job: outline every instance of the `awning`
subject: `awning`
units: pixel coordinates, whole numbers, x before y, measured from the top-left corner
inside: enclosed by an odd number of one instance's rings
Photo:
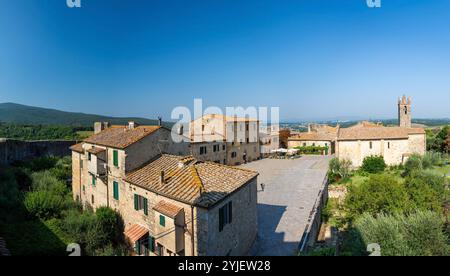
[[[184,209],[175,205],[164,201],[160,201],[155,205],[153,209],[158,212],[171,218],[174,218]]]
[[[141,225],[135,224],[134,225],[124,232],[125,236],[133,243],[137,242],[139,240],[149,233],[149,230]]]

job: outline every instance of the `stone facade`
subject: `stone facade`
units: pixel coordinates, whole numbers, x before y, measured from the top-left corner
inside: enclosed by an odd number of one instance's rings
[[[223,115],[213,114],[209,114],[195,120],[190,123],[189,130],[189,138],[193,143],[218,142],[222,142],[226,143],[226,165],[238,165],[256,160],[258,160],[261,156],[259,138],[259,121],[251,119],[234,117],[228,117]],[[209,161],[216,161],[213,159]]]
[[[202,161],[209,161],[217,163],[227,165],[227,143],[220,141],[217,142],[192,142],[190,145],[190,155],[194,156],[197,160]]]
[[[326,126],[316,125],[310,125],[308,133],[302,133],[288,140],[289,148],[300,146],[312,146],[310,145],[324,146],[331,145],[331,153],[335,153],[338,158],[342,160],[350,160],[355,168],[362,165],[364,158],[371,156],[383,156],[387,165],[399,165],[404,163],[410,155],[415,153],[423,155],[426,151],[426,134],[423,128],[412,128],[411,115],[411,99],[404,96],[398,103],[399,127],[384,127],[380,123],[362,122],[354,126],[347,128],[340,128],[339,125],[335,128]]]
[[[260,141],[260,148],[261,156],[264,157],[268,157],[272,152],[272,151],[280,149],[280,139],[279,126],[277,125],[273,125],[271,126],[262,128],[259,135]]]
[[[184,155],[198,149],[197,144],[181,143],[175,143],[169,130],[162,128],[124,148],[117,148],[91,144],[86,142],[72,148],[72,187],[74,199],[94,209],[104,206],[112,208],[121,214],[124,221],[125,233],[137,225],[148,230],[148,234],[137,241],[131,243],[129,248],[135,248],[134,254],[147,255],[163,255],[167,256],[178,255],[188,256],[209,255],[243,255],[248,251],[256,236],[257,228],[257,184],[256,177],[232,193],[216,204],[207,208],[184,202],[131,183],[126,180],[127,174],[141,167],[161,155],[161,152]],[[232,202],[232,221],[219,232],[219,209],[228,202]],[[162,201],[181,210],[174,217],[154,208]],[[212,156],[205,156],[205,159],[215,158],[224,159],[226,155],[226,143],[205,143],[206,146],[220,145],[220,153],[215,153],[211,150]],[[142,248],[147,249],[143,251],[136,248]],[[223,175],[225,183],[227,176]],[[143,206],[145,200],[146,212]]]
[[[387,165],[398,165],[404,163],[405,154],[409,152],[409,146],[408,139],[399,139],[391,140],[378,140],[368,141],[364,140],[348,141],[337,141],[337,157],[343,160],[350,160],[355,167],[360,167],[364,159],[371,156],[383,156]]]
[[[256,238],[257,234],[257,181],[255,179],[237,192],[218,204],[214,207],[208,210],[199,208],[197,212],[198,219],[198,238],[200,239],[198,251],[198,255],[203,256],[241,256],[246,255]],[[229,224],[225,225],[222,231],[219,231],[219,209],[231,202],[233,209],[233,221]]]

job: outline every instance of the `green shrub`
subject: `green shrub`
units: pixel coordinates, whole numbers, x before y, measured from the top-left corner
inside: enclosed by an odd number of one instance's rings
[[[50,171],[44,171],[40,172],[37,172],[32,174],[32,187],[34,191],[47,191],[51,193],[62,197],[66,196],[69,192],[69,190],[66,184],[53,175]]]
[[[408,216],[399,214],[391,216],[385,215],[380,215],[376,217],[369,214],[365,214],[358,219],[355,224],[355,228],[360,235],[366,246],[373,243],[379,244],[381,248],[381,254],[384,256],[429,256],[440,255],[447,256],[450,252],[448,242],[443,232],[443,222],[441,218],[438,214],[427,211],[425,212],[419,211]]]
[[[338,158],[334,158],[330,160],[329,165],[329,169],[328,176],[331,181],[337,181],[342,179],[346,179],[350,177],[352,172],[352,164],[350,160],[341,160]]]
[[[423,170],[423,159],[421,155],[417,154],[412,154],[408,159],[405,164],[405,173],[408,175],[414,172],[420,171]]]
[[[299,153],[302,154],[317,154],[328,153],[329,148],[328,147],[316,146],[302,146],[300,147],[295,147],[295,149],[299,150]]]
[[[16,179],[12,170],[7,168],[0,168],[0,210],[6,210],[15,206],[20,202],[20,193]]]
[[[59,196],[47,191],[33,191],[35,192],[30,192],[26,194],[24,202],[25,207],[31,215],[33,215],[42,219],[49,219],[55,217],[59,217],[63,208],[64,204],[64,200]]]
[[[398,212],[410,211],[410,206],[409,197],[403,183],[394,176],[387,174],[380,174],[378,175],[371,175],[369,179],[357,186],[353,185],[350,186],[345,201],[345,208],[347,209],[349,218],[357,217],[367,212],[368,213],[374,215],[381,213],[392,214]]]
[[[96,209],[96,213],[97,222],[100,227],[102,232],[106,234],[107,240],[116,243],[120,242],[120,238],[122,237],[123,229],[121,219],[118,213],[111,209],[112,208],[103,207]]]
[[[366,157],[363,161],[363,163],[361,169],[366,172],[369,173],[378,173],[383,172],[386,168],[387,166],[385,162],[383,157],[379,156],[369,156],[371,157]]]

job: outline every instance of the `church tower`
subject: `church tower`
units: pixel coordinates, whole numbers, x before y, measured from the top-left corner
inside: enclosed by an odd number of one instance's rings
[[[411,106],[411,99],[410,97],[406,98],[405,94],[398,102],[398,112],[399,126],[401,127],[405,127],[410,128],[412,125]]]

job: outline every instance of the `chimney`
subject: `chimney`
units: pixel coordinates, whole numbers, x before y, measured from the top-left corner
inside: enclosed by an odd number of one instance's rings
[[[162,126],[162,117],[158,117],[158,125],[161,126]]]
[[[164,171],[161,171],[160,174],[160,184],[163,184],[161,185],[165,184],[165,175]]]
[[[97,134],[106,129],[109,128],[110,124],[107,122],[95,122],[94,125],[94,134]]]
[[[128,122],[128,129],[130,130],[134,129],[139,125],[135,122],[133,121],[129,121],[131,122]]]

